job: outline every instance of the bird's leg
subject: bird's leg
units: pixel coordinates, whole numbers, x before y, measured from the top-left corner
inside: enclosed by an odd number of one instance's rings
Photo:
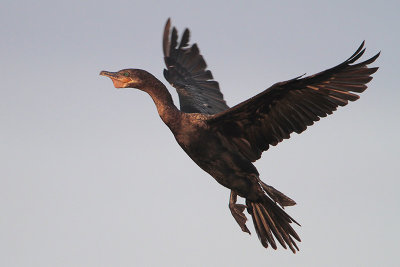
[[[276,202],[283,208],[286,206],[291,206],[296,205],[296,202],[284,194],[273,187],[266,184],[260,180],[262,186],[264,190],[268,195],[271,198]]]
[[[247,206],[242,204],[236,204],[237,200],[237,195],[232,189],[230,196],[229,204],[229,208],[232,214],[232,215],[241,228],[243,232],[246,232],[250,234],[250,232],[246,225],[247,218],[246,217],[243,211],[245,210]]]

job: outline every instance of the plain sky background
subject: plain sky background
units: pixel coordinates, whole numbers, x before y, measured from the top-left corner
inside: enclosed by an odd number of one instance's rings
[[[0,7],[0,78],[0,266],[313,266],[398,266],[400,204],[399,189],[399,118],[400,112],[399,63],[399,1],[248,1],[103,1],[28,1],[2,0]],[[251,237],[241,231],[228,210],[229,191],[218,184],[191,161],[176,143],[168,128],[162,123],[149,96],[137,90],[115,90],[110,80],[98,75],[101,70],[114,71],[129,67],[146,69],[164,82],[161,43],[163,27],[168,16],[181,32],[186,26],[192,30],[192,41],[197,42],[229,105],[234,105],[258,93],[272,84],[306,73],[313,74],[340,63],[354,52],[362,40],[366,40],[366,58],[382,50],[382,55],[374,65],[381,67],[361,99],[337,111],[333,116],[323,119],[300,135],[294,134],[292,138],[269,150],[256,164],[263,180],[296,200],[298,204],[286,211],[303,225],[296,228],[301,237],[300,252],[295,255],[281,247],[276,251],[261,247],[250,221]],[[168,85],[177,104],[175,89]]]

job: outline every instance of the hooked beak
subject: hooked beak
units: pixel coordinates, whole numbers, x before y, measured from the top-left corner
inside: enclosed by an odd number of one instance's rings
[[[116,79],[118,78],[118,74],[114,72],[102,71],[100,73],[101,76],[105,76],[110,78],[113,79],[113,78]]]
[[[100,74],[101,76],[105,76],[110,78],[111,79],[113,83],[115,88],[126,88],[128,85],[128,81],[129,83],[130,79],[125,77],[121,77],[121,76],[119,73],[115,72],[101,71]]]

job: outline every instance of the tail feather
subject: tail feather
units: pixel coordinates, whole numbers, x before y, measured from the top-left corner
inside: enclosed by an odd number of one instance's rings
[[[277,247],[274,239],[271,232],[271,228],[268,222],[265,218],[265,217],[262,213],[260,206],[256,205],[252,202],[252,207],[254,215],[256,216],[253,216],[254,225],[257,226],[256,229],[257,234],[259,237],[261,242],[264,247],[268,247],[268,244],[272,244],[270,245],[275,249],[277,249]],[[264,237],[265,238],[260,238],[260,236]]]
[[[276,225],[268,212],[263,205],[259,205],[255,207],[263,211],[261,212],[263,213],[259,213],[259,215],[268,218],[268,221],[271,226],[270,227],[274,235],[278,240],[281,245],[286,249],[287,248],[285,243],[281,235],[280,236],[279,226]],[[255,206],[254,203],[253,205]]]
[[[252,217],[255,229],[259,239],[264,247],[267,248],[270,244],[273,249],[277,249],[277,246],[274,237],[278,240],[278,242],[286,249],[288,245],[292,252],[296,253],[299,249],[294,239],[301,242],[300,238],[290,224],[293,223],[299,224],[276,204],[270,199],[266,197],[262,202],[253,202],[249,200],[246,200],[247,210]]]

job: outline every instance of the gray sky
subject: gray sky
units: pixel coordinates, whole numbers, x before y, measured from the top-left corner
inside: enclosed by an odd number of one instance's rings
[[[332,1],[328,4],[320,1],[265,1],[235,4],[230,1],[142,1],[19,1],[3,0],[0,9],[0,67],[1,73],[0,110],[0,266],[244,266],[383,266],[398,266],[400,203],[399,194],[399,107],[400,91],[398,87],[399,35],[398,1]],[[296,229],[302,239],[299,253],[295,255],[285,249],[265,250],[260,244],[250,222],[252,237],[242,233],[228,210],[229,191],[218,184],[191,161],[176,143],[168,128],[163,125],[149,96],[139,91],[114,89],[110,80],[98,75],[101,70],[117,70],[130,67],[146,69],[164,82],[161,39],[164,23],[169,16],[181,32],[185,26],[192,30],[192,40],[197,43],[215,77],[219,82],[228,104],[234,105],[258,93],[272,84],[304,73],[313,74],[343,61],[354,52],[362,40],[366,39],[367,57],[383,50],[375,65],[381,67],[360,100],[345,107],[298,135],[269,150],[256,164],[263,180],[296,200],[298,204],[286,211],[303,225]]]

